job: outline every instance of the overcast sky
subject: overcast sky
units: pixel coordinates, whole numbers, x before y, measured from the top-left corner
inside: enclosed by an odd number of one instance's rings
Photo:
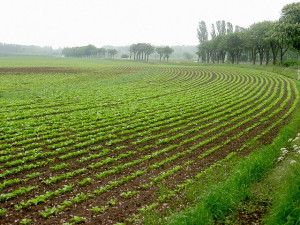
[[[278,20],[283,6],[296,1],[292,0],[180,0],[0,0],[0,43],[8,43],[60,47],[79,46],[93,44],[98,47],[105,45],[129,45],[133,43],[142,42],[150,43],[154,45],[198,45],[197,28],[200,21],[205,21],[208,28],[219,19],[247,28],[253,23],[268,20]]]

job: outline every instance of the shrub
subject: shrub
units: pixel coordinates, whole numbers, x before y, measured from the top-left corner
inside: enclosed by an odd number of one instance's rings
[[[291,59],[284,61],[283,66],[286,67],[296,67],[300,66],[300,60],[294,59]]]

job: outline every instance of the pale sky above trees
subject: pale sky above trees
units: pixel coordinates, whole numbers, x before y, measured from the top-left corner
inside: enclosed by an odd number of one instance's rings
[[[139,42],[150,43],[154,45],[198,45],[197,33],[198,23],[203,20],[209,29],[217,20],[223,20],[246,28],[256,22],[267,20],[278,20],[283,6],[296,1],[292,0],[189,0],[182,1],[164,0],[62,0],[0,0],[0,19],[1,23],[0,36],[0,43],[34,45],[60,47],[68,47],[92,44],[98,47],[105,45],[128,45]]]

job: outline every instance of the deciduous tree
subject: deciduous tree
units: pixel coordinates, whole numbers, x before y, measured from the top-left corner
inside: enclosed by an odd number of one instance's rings
[[[163,47],[158,47],[157,46],[156,51],[159,55],[160,57],[160,62],[164,54]]]
[[[168,59],[167,60],[167,62],[170,56],[174,51],[171,47],[167,46],[163,48],[164,58]]]
[[[287,5],[283,7],[281,17],[279,20],[279,22],[281,26],[279,27],[284,33],[285,31],[287,41],[290,43],[293,48],[297,49],[298,53],[300,50],[300,2],[294,2],[296,3],[287,4]]]

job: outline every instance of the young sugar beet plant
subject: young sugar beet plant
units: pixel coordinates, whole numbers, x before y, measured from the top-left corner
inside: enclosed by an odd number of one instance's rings
[[[0,209],[0,220],[4,214],[7,210],[8,209]]]
[[[133,196],[134,195],[138,194],[140,192],[138,191],[130,191],[126,192],[122,192],[120,195],[125,198],[129,198]]]
[[[96,206],[97,207],[93,207],[92,209],[89,209],[97,214],[106,210],[110,207],[114,206],[116,204],[117,200],[117,198],[115,198],[111,199],[110,201],[108,201],[106,205],[101,207],[100,208]]]

